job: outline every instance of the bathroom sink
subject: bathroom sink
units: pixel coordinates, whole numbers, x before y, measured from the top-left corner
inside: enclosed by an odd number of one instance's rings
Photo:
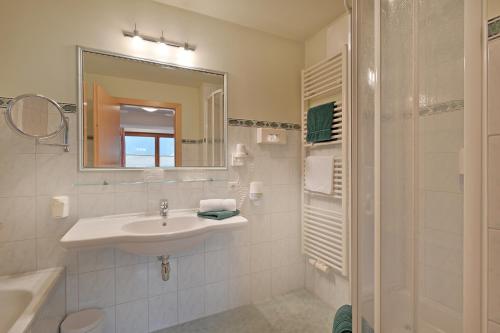
[[[235,216],[221,221],[199,218],[194,210],[170,210],[168,217],[164,218],[158,215],[136,214],[115,215],[93,218],[80,219],[60,240],[62,246],[69,249],[76,248],[114,247],[130,253],[141,255],[152,255],[156,256],[169,255],[188,250],[200,244],[214,232],[242,227],[248,223],[247,219],[241,216]]]

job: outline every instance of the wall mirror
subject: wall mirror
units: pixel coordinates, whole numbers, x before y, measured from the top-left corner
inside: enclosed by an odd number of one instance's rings
[[[227,82],[226,74],[210,70],[189,68],[90,49],[79,48],[80,158],[81,169],[141,169],[158,167],[165,168],[226,168],[227,118],[226,86]]]

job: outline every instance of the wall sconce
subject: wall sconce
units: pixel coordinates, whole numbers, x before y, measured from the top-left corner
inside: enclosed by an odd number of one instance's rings
[[[196,51],[196,46],[192,44],[185,42],[179,42],[165,39],[163,35],[163,30],[160,37],[155,37],[139,33],[137,29],[136,25],[134,25],[134,31],[129,31],[123,30],[123,35],[126,37],[132,38],[135,40],[142,40],[160,45],[173,46],[171,47],[182,48],[187,51]]]

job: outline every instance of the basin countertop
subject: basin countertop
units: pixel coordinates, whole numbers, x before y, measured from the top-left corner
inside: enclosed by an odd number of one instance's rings
[[[114,215],[80,219],[60,240],[62,246],[68,248],[99,247],[112,246],[119,243],[132,243],[159,242],[184,239],[201,235],[207,232],[239,227],[246,224],[248,220],[240,215],[221,220],[214,220],[198,217],[195,210],[170,210],[167,218],[163,218],[157,214],[147,214],[143,213]]]

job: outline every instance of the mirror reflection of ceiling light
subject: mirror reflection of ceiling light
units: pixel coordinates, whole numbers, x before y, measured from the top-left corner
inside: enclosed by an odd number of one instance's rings
[[[149,112],[154,112],[158,110],[157,108],[151,107],[142,107],[143,110]]]

